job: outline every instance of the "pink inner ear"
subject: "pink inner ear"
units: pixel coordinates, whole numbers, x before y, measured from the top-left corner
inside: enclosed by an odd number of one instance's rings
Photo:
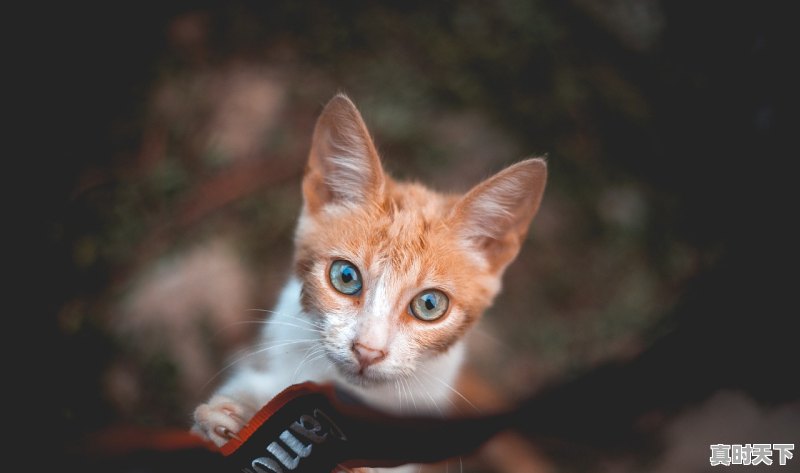
[[[306,203],[313,212],[327,203],[335,203],[347,205],[364,203],[372,199],[376,199],[382,191],[384,183],[384,176],[380,161],[371,138],[360,114],[354,104],[345,95],[336,95],[325,107],[317,122],[313,136],[307,171],[303,187]]]
[[[453,211],[454,227],[458,229],[464,239],[474,244],[476,248],[484,251],[488,257],[492,266],[503,267],[515,257],[541,202],[546,182],[547,174],[546,163],[541,159],[530,159],[512,165],[479,184],[467,193]]]

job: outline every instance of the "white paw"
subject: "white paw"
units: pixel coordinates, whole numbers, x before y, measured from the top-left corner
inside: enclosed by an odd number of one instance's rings
[[[199,405],[194,412],[194,424],[191,430],[221,447],[232,438],[236,438],[236,435],[250,418],[248,410],[238,402],[225,396],[215,395],[205,404]]]

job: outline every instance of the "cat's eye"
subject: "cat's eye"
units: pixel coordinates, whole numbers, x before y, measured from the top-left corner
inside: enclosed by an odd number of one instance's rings
[[[419,319],[425,321],[431,321],[436,320],[443,316],[447,311],[449,303],[448,297],[441,291],[434,289],[428,289],[415,296],[410,305],[410,309],[413,315]]]
[[[362,287],[362,279],[358,268],[353,264],[344,260],[337,260],[331,265],[329,275],[331,283],[337,291],[347,295],[353,295],[358,293]]]

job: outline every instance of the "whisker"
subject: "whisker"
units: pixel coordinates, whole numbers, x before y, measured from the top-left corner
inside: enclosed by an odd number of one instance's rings
[[[448,413],[447,415],[442,410],[437,401],[436,405],[440,412],[444,416],[448,415],[452,408],[452,412],[462,412],[463,408],[456,403],[453,399],[453,396],[448,395],[442,399],[449,405],[445,408]],[[427,378],[432,378],[429,374]],[[432,396],[430,397],[435,400]]]
[[[325,370],[323,373],[324,375],[328,375],[333,368],[334,367],[333,363],[328,363],[326,366]]]
[[[444,381],[438,377],[432,374],[426,370],[424,368],[420,367],[421,370],[433,379],[441,384],[452,392],[459,396],[463,400],[470,406],[478,413],[482,413],[483,412],[479,409],[468,399],[460,392],[449,384]]]
[[[317,361],[317,360],[324,359],[327,357],[327,353],[324,349],[318,354],[316,355],[306,363],[310,364]],[[327,367],[330,368],[330,365]]]
[[[311,320],[301,317],[299,317],[299,313],[295,315],[283,315],[283,317],[287,317],[292,320],[299,321],[303,322],[314,327],[322,330],[326,329],[326,324],[323,322]]]
[[[400,381],[400,383],[403,388],[406,395],[407,401],[411,401],[411,402],[407,402],[409,408],[411,405],[412,401],[413,403],[413,398],[408,386],[405,383],[403,378],[401,376]]]
[[[401,410],[402,410],[403,406],[403,399],[402,394],[400,389],[399,378],[395,378],[394,381],[395,387],[397,392]]]
[[[270,349],[301,342],[316,342],[321,341],[322,338],[314,337],[312,338],[307,338],[283,339],[279,340],[267,341],[254,345],[254,348],[265,348]]]
[[[397,392],[401,410],[402,410],[403,404],[403,398],[402,393],[400,387],[399,380],[395,378],[395,385]]]
[[[324,347],[316,346],[311,346],[308,350],[293,374],[292,379],[294,383],[304,364],[308,363],[309,364],[319,358],[320,354],[324,355],[325,349]]]
[[[316,352],[320,348],[312,345],[306,351],[304,356],[296,368],[292,376],[292,382],[294,383],[298,374],[306,361],[312,354]]]
[[[423,382],[419,378],[412,370],[411,374],[417,381],[419,385],[423,390],[424,394],[426,394],[431,401],[431,403],[436,409],[439,413],[441,417],[445,417],[444,413],[438,404],[438,401],[434,399],[432,395],[430,394],[430,390],[425,387]]]
[[[411,399],[406,385],[405,384],[402,376],[401,376],[397,378],[397,380],[402,390],[406,400],[407,407],[411,408]]]
[[[281,317],[285,317],[299,321],[320,329],[325,328],[319,323],[314,321],[299,317],[299,313],[295,315],[277,312],[272,310],[264,309],[251,308],[246,310],[251,311],[255,311],[260,312],[267,313]]]
[[[256,355],[273,349],[296,344],[301,343],[317,341],[321,339],[296,339],[298,340],[285,341],[275,344],[267,346],[268,342],[262,344],[256,345],[257,350],[246,354],[234,360],[226,365],[211,377],[201,388],[201,390],[206,388],[207,386],[224,372],[243,360]]]
[[[241,321],[233,322],[223,327],[214,333],[214,336],[217,336],[221,333],[235,326],[248,324],[263,325],[282,325],[319,333],[323,333],[322,329],[307,327],[277,320],[245,320]]]
[[[419,410],[415,399],[413,394],[413,390],[409,382],[408,378],[401,378],[402,382],[403,382],[407,385],[409,395],[414,406],[415,412]]]

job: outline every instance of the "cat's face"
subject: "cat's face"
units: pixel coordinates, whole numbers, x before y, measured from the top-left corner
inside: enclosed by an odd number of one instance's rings
[[[303,185],[305,203],[296,234],[296,269],[303,285],[302,307],[321,320],[326,353],[341,373],[354,383],[371,384],[410,375],[457,342],[490,304],[500,288],[501,272],[514,259],[540,202],[547,174],[543,160],[527,160],[504,170],[462,196],[439,194],[420,185],[395,182],[383,171],[371,140],[356,107],[344,96],[337,96],[325,107],[315,130],[309,162]]]

